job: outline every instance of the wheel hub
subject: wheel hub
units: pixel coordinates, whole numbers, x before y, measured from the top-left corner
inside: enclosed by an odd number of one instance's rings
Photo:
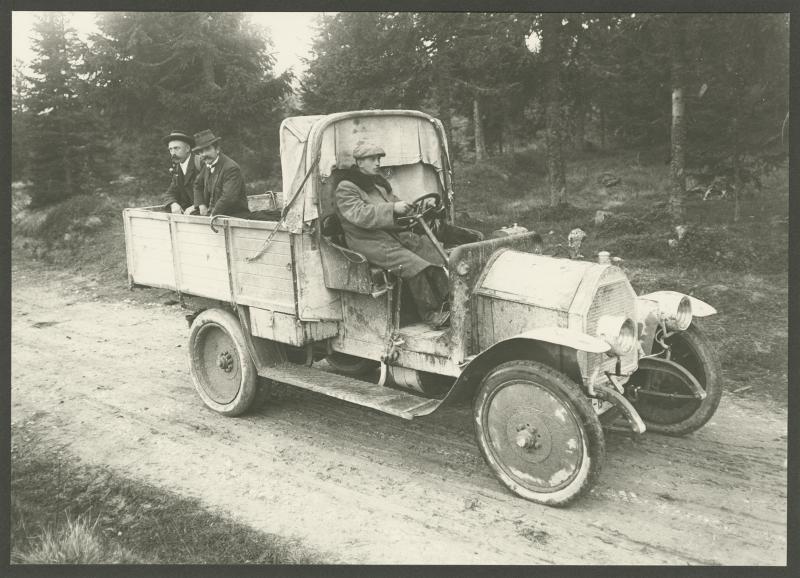
[[[518,457],[528,462],[537,463],[545,459],[550,455],[552,448],[551,434],[545,420],[535,408],[529,407],[517,412],[508,422],[506,430],[509,448],[514,448]]]
[[[526,424],[524,425],[521,424],[517,426],[516,444],[519,448],[528,450],[535,449],[539,449],[543,446],[540,441],[541,435],[537,433],[537,429]]]
[[[221,369],[227,373],[231,372],[233,368],[233,358],[230,352],[226,350],[227,351],[220,352],[217,359],[217,366]]]

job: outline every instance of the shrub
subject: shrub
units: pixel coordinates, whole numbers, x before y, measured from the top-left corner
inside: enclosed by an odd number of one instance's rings
[[[111,218],[118,216],[116,212],[102,195],[79,195],[50,208],[38,231],[38,237],[48,241],[68,240],[65,235],[70,237],[89,233],[99,228]]]
[[[637,217],[629,214],[611,214],[606,217],[599,227],[599,236],[606,236],[629,235],[638,235],[652,230],[652,224],[641,217]]]
[[[576,227],[588,218],[591,212],[590,210],[573,205],[569,203],[560,203],[554,206],[547,206],[540,208],[538,217],[542,221],[551,221],[556,222],[571,221]]]
[[[613,238],[609,239],[603,244],[603,248],[613,254],[626,259],[630,258],[659,259],[670,259],[670,248],[666,236],[645,232],[638,234],[623,234]]]

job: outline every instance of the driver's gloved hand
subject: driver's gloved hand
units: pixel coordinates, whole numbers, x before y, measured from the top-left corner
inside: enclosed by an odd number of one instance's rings
[[[401,200],[394,203],[393,210],[394,215],[399,216],[406,215],[412,212],[413,206],[405,201]]]

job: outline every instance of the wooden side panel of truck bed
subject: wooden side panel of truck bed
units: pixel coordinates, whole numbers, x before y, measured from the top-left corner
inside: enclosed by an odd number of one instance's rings
[[[231,219],[229,223],[229,251],[226,255],[226,230],[219,222],[216,232],[209,227],[209,218],[169,214],[148,208],[124,210],[123,214],[125,229],[129,278],[132,283],[175,290],[188,294],[226,301],[231,301],[231,283],[236,301],[240,304],[291,314],[295,314],[295,297],[289,234],[283,230],[276,233],[269,247],[254,262],[246,262],[247,258],[257,255],[276,223],[272,222]]]

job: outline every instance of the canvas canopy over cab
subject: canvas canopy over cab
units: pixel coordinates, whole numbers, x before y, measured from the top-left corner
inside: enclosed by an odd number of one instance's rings
[[[369,141],[380,145],[387,152],[381,163],[396,195],[409,201],[426,192],[440,192],[447,207],[452,199],[451,179],[449,155],[442,125],[438,120],[421,112],[402,110],[374,110],[355,113],[291,117],[284,120],[280,128],[280,147],[284,197],[288,207],[283,221],[290,233],[300,233],[308,223],[333,212],[332,179],[335,170],[349,168],[355,163],[351,152],[359,141]],[[309,172],[317,172],[318,178],[306,178]],[[296,192],[297,198],[291,202]]]

